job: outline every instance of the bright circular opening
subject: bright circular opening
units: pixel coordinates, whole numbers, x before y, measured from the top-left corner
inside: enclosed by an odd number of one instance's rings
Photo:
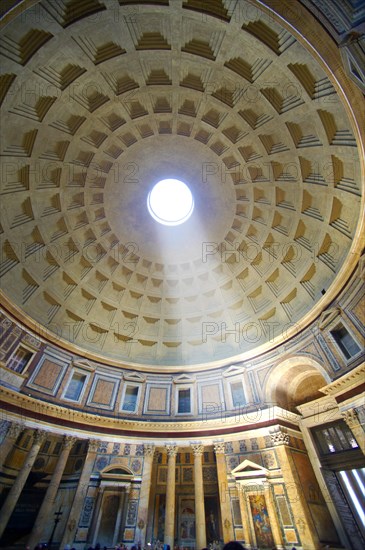
[[[176,179],[165,179],[158,182],[153,188],[148,195],[147,204],[150,215],[158,222],[162,224],[172,226],[181,224],[188,220],[192,213],[194,208],[194,202],[192,194],[187,185],[181,181]]]

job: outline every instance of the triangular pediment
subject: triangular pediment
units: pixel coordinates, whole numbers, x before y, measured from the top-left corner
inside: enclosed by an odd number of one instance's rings
[[[192,377],[186,374],[183,374],[173,379],[173,381],[175,384],[184,383],[194,383],[195,381],[196,380]]]
[[[73,362],[73,366],[76,367],[86,370],[91,371],[95,371],[96,368],[94,364],[93,366],[89,361],[81,359],[82,360],[74,360]]]
[[[232,366],[231,366],[223,372],[223,376],[226,377],[237,375],[240,375],[244,373],[246,369],[242,366],[238,366],[234,365]]]
[[[230,472],[234,477],[240,479],[248,479],[253,477],[257,478],[258,477],[266,477],[269,475],[269,471],[265,468],[251,461],[246,459]]]
[[[140,374],[136,372],[132,372],[130,373],[124,373],[123,376],[124,379],[130,381],[140,382],[144,382],[145,381],[145,377]]]
[[[336,317],[340,315],[340,308],[336,307],[329,309],[322,313],[319,319],[318,326],[320,330],[322,330],[328,326],[328,324],[332,322]]]

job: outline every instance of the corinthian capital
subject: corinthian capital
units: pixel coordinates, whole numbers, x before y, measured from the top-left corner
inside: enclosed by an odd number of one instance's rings
[[[204,446],[201,444],[192,444],[191,446],[194,456],[200,456],[203,454],[204,450]]]
[[[76,437],[68,435],[66,435],[63,437],[62,444],[62,448],[66,449],[70,449],[76,441],[77,439]]]
[[[153,457],[155,452],[155,445],[151,444],[144,444],[143,451],[144,449],[144,456],[147,457]]]
[[[179,448],[175,445],[166,445],[166,450],[169,458],[172,457],[176,456],[178,449]]]
[[[358,414],[355,408],[353,408],[342,412],[342,416],[346,423],[350,429],[359,425],[359,419]]]
[[[16,440],[24,428],[19,424],[15,422],[12,422],[9,426],[7,433],[7,436],[12,439]]]
[[[96,453],[97,452],[100,445],[100,440],[94,439],[90,439],[89,441],[88,452]]]
[[[289,445],[289,436],[284,428],[279,427],[274,431],[271,432],[270,435],[272,443],[274,446],[283,445]]]
[[[33,436],[34,440],[33,438],[34,443],[36,443],[40,445],[45,441],[47,436],[47,432],[38,429],[34,431]]]
[[[214,450],[216,454],[224,454],[226,449],[225,446],[225,442],[218,442],[214,444]]]

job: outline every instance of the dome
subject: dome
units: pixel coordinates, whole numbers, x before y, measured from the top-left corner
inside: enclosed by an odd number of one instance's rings
[[[12,13],[2,37],[2,207],[2,294],[9,308],[36,332],[83,355],[116,364],[146,368],[156,365],[176,368],[236,361],[259,354],[298,333],[321,313],[348,278],[357,260],[362,223],[361,194],[362,155],[357,116],[337,78],[328,69],[318,53],[295,29],[251,3],[207,2],[201,10],[195,0],[132,2],[119,0],[119,5],[95,0],[84,3],[76,10],[66,1],[58,11],[52,2],[45,1],[16,17]],[[147,200],[155,183],[170,178],[186,182],[194,198],[194,211],[182,225],[161,225],[148,214]]]

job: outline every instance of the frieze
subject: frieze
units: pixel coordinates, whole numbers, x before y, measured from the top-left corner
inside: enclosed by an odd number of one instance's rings
[[[125,456],[129,456],[130,454],[131,449],[131,445],[129,444],[125,444],[123,453]]]
[[[112,453],[114,455],[118,455],[120,451],[121,445],[120,443],[115,443],[113,444]]]
[[[101,440],[98,450],[99,453],[107,453],[108,449],[108,442],[102,441]]]
[[[245,441],[239,441],[239,448],[240,452],[246,452],[247,450],[247,446]]]
[[[136,445],[135,455],[138,456],[143,456],[144,452],[144,446],[140,444]]]

